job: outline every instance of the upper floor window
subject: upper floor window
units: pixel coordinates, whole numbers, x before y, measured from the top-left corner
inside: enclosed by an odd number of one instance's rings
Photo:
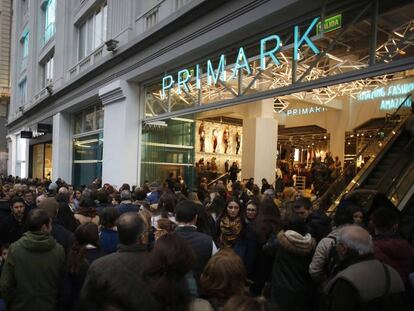
[[[44,34],[43,32],[44,39],[43,43],[45,44],[52,38],[55,33],[56,11],[56,0],[45,0],[42,7],[44,19]]]
[[[84,58],[101,45],[106,41],[107,25],[107,7],[106,3],[98,8],[79,28],[79,35],[78,56],[79,61]]]
[[[28,14],[30,2],[30,0],[22,0],[21,6],[22,8],[22,16],[23,16],[27,14]]]
[[[54,56],[55,55],[51,54],[42,65],[42,86],[43,88],[49,85],[53,82],[53,78],[54,62]]]
[[[27,99],[27,80],[25,77],[25,79],[21,81],[18,85],[18,93],[20,104],[20,106],[22,106],[26,103]]]
[[[25,30],[20,40],[21,52],[22,57],[21,58],[21,68],[22,70],[26,68],[27,66],[27,61],[29,53],[29,34],[28,30]]]

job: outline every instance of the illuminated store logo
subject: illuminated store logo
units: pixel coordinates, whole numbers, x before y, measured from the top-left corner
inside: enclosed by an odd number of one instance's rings
[[[320,107],[316,106],[317,107],[310,107],[304,108],[292,109],[286,110],[286,115],[289,116],[307,115],[312,114],[326,112],[328,109],[324,107]]]
[[[373,90],[364,91],[359,94],[357,98],[358,101],[367,101],[372,100],[381,99],[380,110],[389,110],[398,108],[400,104],[404,101],[406,95],[414,90],[414,82],[403,83],[395,84],[384,87],[377,88]],[[411,104],[410,101],[406,101],[404,105],[406,107],[410,107]]]
[[[162,98],[166,98],[166,91],[176,86],[178,95],[183,91],[189,92],[188,82],[194,77],[197,89],[201,89],[201,67],[198,63],[194,69],[183,69],[178,71],[176,77],[169,75],[164,76],[162,80]],[[282,65],[277,55],[282,45],[281,40],[279,35],[274,34],[260,40],[259,44],[260,50],[260,69],[265,71],[267,58],[269,58],[277,65]],[[293,59],[298,61],[299,49],[305,42],[316,55],[320,53],[319,49],[314,44],[309,36],[311,31],[318,23],[319,17],[316,17],[301,37],[299,34],[299,26],[294,26]],[[208,59],[204,68],[206,67],[207,85],[217,84],[219,81],[226,82],[226,55],[222,54],[219,59],[217,68],[214,68],[212,60]],[[239,70],[245,70],[249,76],[252,72],[244,48],[240,47],[234,64],[231,69],[232,73],[231,78],[235,78]],[[267,50],[267,44],[273,44],[274,48]]]

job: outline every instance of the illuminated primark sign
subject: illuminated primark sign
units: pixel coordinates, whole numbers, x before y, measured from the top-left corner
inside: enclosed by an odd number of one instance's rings
[[[408,82],[404,83],[393,84],[385,87],[381,87],[371,90],[364,91],[359,94],[357,98],[358,101],[365,101],[381,99],[380,110],[390,110],[398,108],[403,101],[405,100],[406,94],[411,93],[414,89],[414,82]],[[410,107],[411,103],[408,99],[403,106]]]
[[[325,112],[329,110],[325,107],[314,106],[316,107],[311,107],[290,109],[286,110],[286,116],[291,116],[308,115],[312,114]]]
[[[201,65],[197,63],[194,69],[190,69],[186,68],[178,71],[176,76],[170,75],[164,76],[162,80],[162,98],[165,98],[167,91],[175,86],[179,95],[183,90],[189,92],[188,82],[194,78],[196,82],[195,85],[196,89],[202,89],[201,70]],[[260,40],[259,44],[260,50],[260,69],[265,71],[267,58],[270,58],[276,65],[280,65],[281,63],[277,56],[277,54],[282,46],[280,36],[275,33]],[[300,47],[305,43],[316,54],[321,53],[309,36],[314,27],[318,24],[319,17],[316,17],[301,37],[299,33],[299,26],[294,26],[293,59],[297,61]],[[212,60],[208,59],[206,63],[206,69],[207,85],[214,85],[221,81],[226,81],[226,55],[222,54],[219,59],[217,68],[213,68]],[[231,78],[234,78],[239,70],[245,70],[249,76],[252,72],[243,47],[240,47],[234,63],[230,69],[233,73]],[[272,44],[274,47],[268,50],[266,46]]]

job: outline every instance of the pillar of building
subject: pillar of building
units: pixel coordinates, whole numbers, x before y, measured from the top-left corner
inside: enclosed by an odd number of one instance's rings
[[[246,116],[243,120],[243,135],[242,142],[243,146],[242,161],[242,179],[254,178],[256,183],[260,185],[260,180],[265,177],[269,183],[273,183],[275,179],[276,158],[277,150],[277,121],[274,117],[273,106],[273,99],[267,99],[257,102],[249,103],[246,109]]]
[[[329,150],[332,154],[333,157],[338,156],[343,166],[344,163],[345,147],[346,130],[347,131],[349,120],[349,104],[346,102],[344,102],[341,110],[336,110],[332,109],[327,113],[326,125],[326,129],[330,136],[330,141]]]
[[[8,135],[7,137],[8,151],[7,174],[10,175],[16,176],[16,136],[14,135]]]
[[[139,150],[138,146],[140,126],[139,125],[139,92],[138,87],[134,84],[123,81],[117,80],[99,90],[99,95],[104,106],[104,135],[103,156],[102,179],[103,183],[109,183],[118,187],[125,183],[132,185],[136,185],[138,180],[138,172]]]
[[[53,116],[53,125],[52,148],[52,180],[54,181],[59,178],[61,178],[67,182],[71,182],[71,138],[71,129],[70,114],[61,112],[59,112]]]

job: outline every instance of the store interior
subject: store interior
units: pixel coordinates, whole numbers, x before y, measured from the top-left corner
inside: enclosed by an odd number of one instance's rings
[[[266,176],[272,184],[275,179],[276,168],[300,174],[310,169],[315,161],[326,162],[327,156],[338,157],[342,168],[359,153],[370,139],[384,130],[385,121],[397,108],[407,93],[414,90],[414,70],[410,70],[329,87],[332,92],[338,92],[334,98],[327,100],[320,98],[321,89],[298,93],[276,98],[270,98],[257,102],[238,105],[156,122],[143,124],[141,164],[141,181],[165,180],[171,172],[175,178],[180,176],[190,185],[196,185],[202,177],[206,177],[209,184],[226,173],[231,165],[235,162],[240,170],[238,180],[245,180],[253,176],[257,181]],[[373,148],[365,150],[359,162],[360,166],[379,150]],[[256,175],[261,168],[268,172],[267,176]],[[411,102],[407,101],[401,109],[408,110]],[[338,91],[347,87],[353,91],[348,93]],[[252,119],[257,121],[252,128]],[[356,85],[361,85],[360,89],[356,89]]]

